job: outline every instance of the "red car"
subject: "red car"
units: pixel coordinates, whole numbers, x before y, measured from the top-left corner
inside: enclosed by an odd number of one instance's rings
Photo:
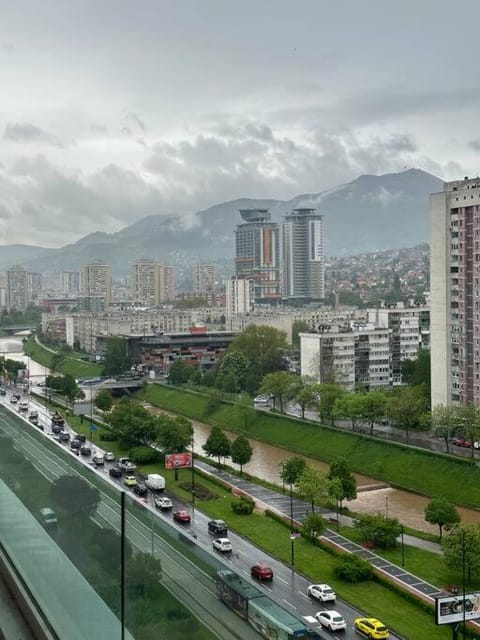
[[[173,519],[176,521],[180,523],[190,523],[191,519],[191,518],[190,514],[186,511],[185,510],[181,510],[173,513]]]
[[[263,563],[259,563],[251,566],[251,576],[256,579],[262,581],[273,581],[273,571],[270,567]]]
[[[460,437],[461,438],[457,438],[453,439],[452,443],[453,445],[462,447],[466,448],[470,448],[473,446],[472,445],[471,441],[465,440],[464,438]]]

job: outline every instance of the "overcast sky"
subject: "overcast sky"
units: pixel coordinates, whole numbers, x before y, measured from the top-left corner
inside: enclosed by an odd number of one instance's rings
[[[0,0],[0,245],[17,242],[59,247],[95,230],[113,232],[149,214],[187,214],[236,197],[288,198],[333,187],[365,173],[384,173],[417,166],[449,180],[478,173],[480,164],[480,85],[478,57],[480,2],[360,0],[241,0],[93,0],[19,0],[14,3]]]

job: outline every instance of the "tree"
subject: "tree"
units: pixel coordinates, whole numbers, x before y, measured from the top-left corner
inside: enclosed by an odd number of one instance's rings
[[[221,427],[215,425],[211,429],[211,431],[205,443],[202,447],[206,453],[208,457],[216,457],[218,461],[218,465],[220,466],[222,457],[225,458],[230,456],[230,442]]]
[[[184,384],[188,382],[192,376],[194,372],[194,368],[188,365],[180,359],[177,359],[170,365],[169,370],[169,382],[174,385],[179,385]]]
[[[361,419],[364,414],[365,396],[364,394],[353,393],[349,393],[336,398],[333,408],[333,415],[337,418],[347,418],[351,420],[352,430],[355,431],[356,424]]]
[[[161,561],[148,553],[142,552],[138,552],[127,559],[126,574],[126,585],[129,595],[133,598],[140,598],[144,599],[148,596],[150,591],[153,598],[158,597],[156,590],[162,575],[162,570]]]
[[[66,359],[64,354],[60,352],[56,352],[52,357],[50,363],[50,369],[55,372],[59,372],[61,371]]]
[[[325,474],[318,469],[310,465],[306,465],[303,471],[298,477],[296,481],[297,489],[301,496],[310,501],[312,510],[312,513],[315,513],[315,504],[324,504],[329,496],[329,482]]]
[[[441,541],[443,527],[449,528],[460,522],[461,518],[455,506],[447,500],[443,498],[433,498],[429,503],[425,509],[425,520],[432,524],[437,524],[439,527],[439,535]]]
[[[432,432],[436,435],[444,438],[447,453],[449,453],[449,448],[450,440],[456,431],[459,423],[457,407],[440,405],[438,405],[432,410],[431,423]]]
[[[422,391],[416,387],[404,387],[391,397],[387,408],[387,412],[391,420],[395,423],[397,427],[406,431],[406,438],[408,444],[409,436],[411,430],[422,430],[422,418],[427,410],[426,400]]]
[[[457,525],[443,539],[442,544],[445,562],[448,567],[461,572],[464,562],[468,577],[468,582],[470,583],[473,575],[477,576],[480,575],[480,525],[467,525],[463,526]]]
[[[303,521],[302,525],[304,534],[310,539],[312,540],[318,537],[326,528],[326,524],[324,518],[320,514],[312,513],[306,516]]]
[[[296,403],[301,407],[302,419],[304,419],[306,408],[312,407],[318,405],[319,391],[319,385],[308,376],[303,376],[292,383],[292,396]]]
[[[281,464],[281,471],[280,476],[284,483],[291,485],[295,485],[299,477],[303,472],[306,466],[306,463],[304,459],[297,457],[292,457],[286,461]]]
[[[157,418],[157,443],[161,446],[165,453],[179,453],[185,451],[192,441],[193,429],[189,420],[182,416],[178,416],[174,418],[167,415],[162,415]]]
[[[245,389],[245,384],[249,369],[251,364],[247,357],[240,351],[227,351],[224,355],[218,368],[216,379],[216,386],[224,391],[237,393]]]
[[[430,389],[431,373],[430,350],[426,349],[419,349],[418,354],[416,359],[412,360],[407,359],[403,361],[401,366],[402,380],[403,382],[413,386],[424,385]]]
[[[283,414],[283,403],[285,398],[290,396],[291,394],[296,377],[294,374],[283,371],[278,371],[276,372],[267,374],[263,379],[260,389],[260,393],[268,395],[272,395],[279,400],[280,410]]]
[[[50,489],[52,500],[68,514],[73,519],[83,520],[92,516],[95,512],[100,502],[100,494],[99,490],[88,483],[82,478],[78,476],[68,475],[62,475],[52,484]]]
[[[243,465],[247,464],[251,459],[253,452],[252,448],[248,439],[241,435],[240,435],[231,443],[230,450],[230,455],[233,463],[240,465],[240,474],[244,473],[243,472]]]
[[[149,413],[145,408],[135,402],[124,398],[115,407],[108,417],[108,420],[112,430],[119,440],[122,446],[129,448],[139,445],[149,445],[154,442],[157,436],[157,418]]]
[[[347,459],[343,457],[337,457],[331,462],[329,472],[327,477],[330,481],[336,478],[341,482],[342,490],[341,495],[336,496],[342,505],[343,500],[352,500],[356,498],[356,480],[350,471],[350,468]]]
[[[0,359],[0,365],[2,373],[4,373],[15,383],[17,382],[18,376],[19,371],[25,368],[25,363],[1,356]]]
[[[373,542],[375,546],[380,546],[385,549],[395,547],[397,539],[401,532],[401,526],[397,519],[392,518],[388,518],[382,514],[370,515],[372,514],[363,514],[358,516],[355,522],[355,527],[362,531],[365,541],[369,541]]]
[[[474,458],[474,451],[473,442],[479,439],[480,433],[480,410],[472,404],[458,406],[456,408],[456,412],[457,428],[467,440],[472,441],[472,445],[470,452],[472,459]]]
[[[128,352],[128,341],[121,337],[108,337],[106,340],[106,346],[103,371],[104,375],[113,375],[120,374],[130,369],[132,365],[132,360]]]
[[[112,407],[113,402],[112,401],[112,397],[111,393],[107,390],[101,390],[95,398],[94,403],[97,408],[103,411],[110,411]]]
[[[257,416],[257,412],[252,405],[251,397],[246,394],[242,394],[237,401],[237,405],[240,409],[242,415],[243,421],[243,425],[244,429],[248,429],[255,421]]]
[[[387,403],[387,399],[384,392],[378,390],[367,393],[363,398],[363,407],[362,418],[370,425],[370,434],[372,434],[375,422],[378,422],[385,417]]]
[[[320,399],[319,414],[322,422],[325,422],[327,419],[331,419],[332,425],[334,424],[335,415],[334,414],[334,408],[336,400],[345,394],[345,390],[340,385],[333,383],[319,384]]]
[[[228,349],[228,352],[240,351],[248,360],[253,365],[258,366],[258,371],[261,378],[268,373],[274,372],[282,369],[284,365],[283,358],[283,353],[288,347],[286,339],[286,334],[274,328],[267,326],[250,325],[245,331],[232,342]]]
[[[303,320],[294,320],[292,324],[292,347],[298,350],[300,347],[300,340],[299,333],[307,333],[311,331],[311,328],[309,323]]]

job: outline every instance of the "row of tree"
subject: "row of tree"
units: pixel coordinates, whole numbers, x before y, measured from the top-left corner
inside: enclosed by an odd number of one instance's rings
[[[474,443],[480,440],[480,408],[470,405],[447,406],[441,405],[437,405],[432,412],[431,421],[432,431],[438,436],[443,438],[445,442],[447,452],[449,452],[450,443],[453,436],[462,436],[466,440],[470,442],[471,453],[472,459],[474,455]]]

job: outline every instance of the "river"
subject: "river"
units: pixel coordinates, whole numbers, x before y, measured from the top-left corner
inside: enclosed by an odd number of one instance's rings
[[[355,473],[359,490],[357,499],[346,504],[352,511],[362,513],[381,513],[395,518],[408,527],[429,532],[438,533],[438,527],[426,523],[424,519],[424,510],[429,501],[429,498],[410,492],[389,487],[373,478]],[[279,447],[255,440],[250,440],[253,451],[252,461],[243,467],[246,473],[281,486],[280,469],[281,463],[294,455]],[[25,355],[23,351],[22,336],[0,338],[0,355],[24,362],[29,370],[30,379],[34,382],[43,381],[48,370]],[[196,421],[192,421],[194,429],[194,447],[196,452],[204,454],[202,447],[210,432],[210,425]],[[480,524],[480,511],[458,507],[463,522]],[[328,465],[317,460],[299,455],[310,465],[328,471]],[[228,437],[233,440],[237,434],[226,431]]]

